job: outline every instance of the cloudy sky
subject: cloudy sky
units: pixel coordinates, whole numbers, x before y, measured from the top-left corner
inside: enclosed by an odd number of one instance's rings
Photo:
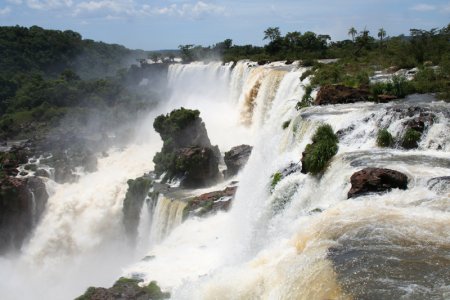
[[[429,29],[435,27],[443,27],[450,23],[450,0],[300,0],[296,1],[290,0],[204,0],[200,1],[180,0],[0,0],[0,25],[17,25],[28,26],[37,25],[45,28],[66,30],[71,29],[80,33],[86,38],[124,45],[128,47],[149,50],[177,48],[181,44],[193,44],[210,45],[230,37],[237,44],[262,44],[263,31],[269,26],[279,26],[283,34],[289,31],[297,31],[304,32],[309,30],[323,34],[330,34],[334,40],[347,38],[347,31],[352,25],[360,30],[366,27],[374,34],[378,28],[383,27],[389,35],[406,34],[410,28]]]

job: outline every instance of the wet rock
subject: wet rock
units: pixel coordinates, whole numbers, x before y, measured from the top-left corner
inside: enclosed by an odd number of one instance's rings
[[[122,277],[117,281],[114,284],[111,288],[91,287],[87,289],[85,293],[81,296],[76,298],[76,300],[155,300],[166,299],[170,298],[170,293],[162,292],[162,291],[155,281],[150,282],[150,284],[146,286],[142,287],[137,284],[143,280],[135,279],[131,279]]]
[[[433,125],[435,117],[436,117],[433,113],[425,112],[420,112],[419,115],[410,120],[406,122],[405,126],[410,129],[414,130],[418,132],[423,133],[425,129]]]
[[[377,193],[387,191],[389,191],[393,188],[406,189],[408,180],[407,176],[400,172],[394,170],[381,168],[366,168],[362,170],[357,172],[352,175],[350,180],[352,185],[350,190],[348,193],[348,198],[352,198],[371,193]]]
[[[209,147],[188,147],[177,150],[175,162],[176,168],[176,172],[181,175],[182,180],[181,182],[181,186],[189,188],[194,188],[206,186],[213,183],[217,180],[219,174],[218,163],[218,159],[215,151]]]
[[[378,102],[383,103],[385,103],[398,99],[398,97],[394,95],[390,95],[382,94],[377,96]]]
[[[341,85],[326,85],[321,87],[318,93],[314,103],[316,105],[342,104],[348,103],[352,103],[364,101],[369,101],[370,93],[368,89],[362,88],[354,88]]]
[[[32,231],[34,226],[41,216],[45,208],[48,198],[44,183],[38,177],[31,177],[23,179],[11,177],[4,177],[0,182],[0,253],[4,253],[11,250],[20,250],[22,244],[25,239]]]
[[[244,167],[248,160],[251,154],[253,147],[248,145],[243,144],[243,145],[238,146],[231,148],[231,150],[225,153],[224,157],[224,161],[227,167],[227,169],[224,173],[226,179],[235,175]]]
[[[183,213],[184,218],[187,218],[189,216],[204,216],[219,211],[219,210],[226,211],[230,208],[233,199],[237,190],[237,186],[231,186],[233,187],[228,187],[224,190],[211,192],[198,196],[189,200],[187,205]]]
[[[38,169],[35,173],[34,175],[40,177],[44,177],[48,178],[50,177],[50,173],[47,170],[43,169]]]
[[[17,169],[19,165],[27,163],[29,154],[29,150],[24,146],[22,147],[11,147],[8,151],[4,152],[0,152],[0,174],[2,173],[7,176],[15,176],[19,173]]]
[[[146,198],[149,191],[153,184],[152,178],[148,176],[143,176],[133,180],[131,179],[127,181],[128,189],[124,200],[122,209],[123,213],[123,222],[127,236],[132,243],[134,243],[137,236],[137,231],[140,219],[141,210],[142,210],[145,198]]]
[[[439,194],[441,194],[450,193],[450,176],[444,176],[442,177],[437,177],[430,179],[427,183],[428,188],[433,191],[434,191]]]

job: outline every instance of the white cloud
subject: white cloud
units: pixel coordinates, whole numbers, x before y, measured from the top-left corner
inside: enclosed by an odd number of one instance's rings
[[[156,7],[145,4],[139,4],[133,0],[92,0],[88,1],[82,1],[74,6],[73,16],[92,16],[110,19],[119,19],[123,17],[152,16],[162,15],[195,19],[203,18],[208,15],[218,15],[226,13],[224,7],[202,1],[198,1],[194,3],[172,4],[161,7]]]
[[[5,16],[3,15],[7,15],[12,11],[10,7],[6,6],[8,7],[2,8],[0,8],[0,15]]]
[[[23,3],[23,1],[21,0],[7,0],[7,2],[17,5],[19,5]]]
[[[433,11],[437,9],[437,7],[436,6],[422,3],[423,4],[418,4],[411,7],[411,10],[413,10],[421,12]]]
[[[27,0],[27,4],[30,8],[38,10],[50,10],[54,9],[67,8],[72,6],[74,1],[70,0]]]

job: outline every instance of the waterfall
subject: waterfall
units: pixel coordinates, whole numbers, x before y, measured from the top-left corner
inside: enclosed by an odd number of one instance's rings
[[[59,299],[78,296],[88,285],[108,286],[121,275],[144,278],[145,283],[155,280],[176,299],[376,299],[447,298],[450,292],[448,250],[450,246],[450,218],[448,189],[439,184],[433,190],[427,187],[432,178],[449,175],[450,158],[449,104],[417,96],[415,99],[384,104],[362,103],[305,108],[297,112],[295,105],[302,97],[309,79],[299,80],[305,69],[295,65],[274,64],[261,66],[248,61],[241,61],[233,65],[219,62],[170,65],[168,74],[169,96],[148,118],[148,122],[138,130],[149,142],[131,144],[125,150],[111,149],[108,157],[100,158],[97,172],[82,175],[79,182],[61,185],[49,180],[47,184],[50,196],[45,214],[17,262],[1,265],[0,274],[9,281],[0,283],[6,299],[31,298]],[[200,110],[212,144],[217,144],[222,152],[242,143],[254,145],[252,154],[245,168],[238,174],[239,186],[231,210],[203,218],[182,219],[186,203],[161,194],[156,202],[146,200],[140,217],[138,253],[124,247],[121,225],[121,205],[127,188],[126,180],[135,178],[152,169],[151,157],[161,148],[161,141],[152,130],[153,117],[181,106]],[[297,172],[285,177],[271,190],[271,176],[293,163],[298,163],[316,128],[327,122],[339,136],[339,149],[323,176],[306,175]],[[347,199],[351,175],[365,167],[384,167],[400,171],[409,176],[408,189]],[[405,131],[406,123],[420,116],[421,110],[433,113],[434,121],[423,133],[417,149],[407,151],[400,148],[377,148],[376,143],[378,129],[385,128],[399,141]],[[31,270],[54,270],[37,281]],[[30,289],[21,291],[19,283],[25,280]],[[139,261],[145,254],[153,259]],[[289,127],[281,128],[289,120]]]

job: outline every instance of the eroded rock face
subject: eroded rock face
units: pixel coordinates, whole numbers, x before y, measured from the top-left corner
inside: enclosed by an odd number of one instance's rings
[[[46,204],[48,199],[48,195],[43,182],[40,178],[34,177],[25,178],[25,179],[10,177],[4,177],[0,183],[0,254],[9,251],[16,250],[20,250],[23,242],[33,229],[34,225],[37,223],[45,209]]]
[[[400,172],[394,170],[381,168],[366,168],[362,170],[355,173],[351,176],[351,182],[352,186],[348,194],[348,198],[352,198],[360,196],[365,194],[372,193],[377,193],[387,191],[389,191],[393,188],[406,189],[407,185],[408,179],[406,175]]]
[[[215,182],[219,174],[218,163],[218,159],[214,150],[210,147],[187,147],[177,150],[175,164],[177,173],[181,175],[183,179],[181,184],[183,187],[192,188],[206,186]]]
[[[191,216],[204,216],[219,211],[219,210],[226,211],[231,207],[231,203],[234,198],[235,194],[237,190],[237,186],[233,186],[231,187],[227,187],[225,190],[206,193],[189,200],[188,204],[185,209],[184,214],[184,218]]]
[[[224,161],[227,167],[227,169],[224,173],[226,178],[231,177],[235,175],[244,167],[248,160],[251,154],[253,147],[248,145],[243,144],[235,147],[231,148],[231,150],[225,153],[224,157]]]
[[[314,103],[316,105],[342,104],[359,102],[364,101],[369,101],[370,93],[368,89],[360,88],[353,88],[341,85],[326,85],[321,87],[318,93]]]

